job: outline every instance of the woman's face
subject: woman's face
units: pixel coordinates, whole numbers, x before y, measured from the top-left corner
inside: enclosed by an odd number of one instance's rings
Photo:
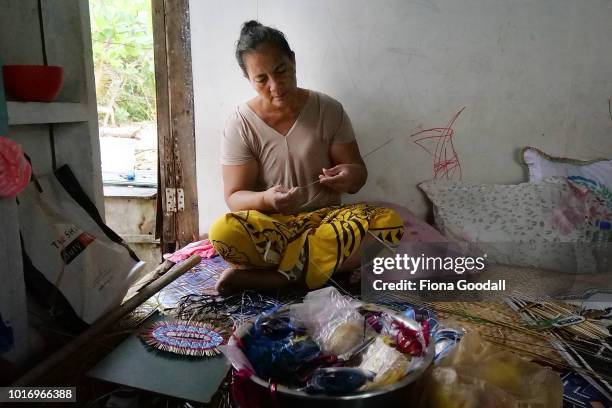
[[[297,98],[297,84],[295,72],[295,60],[287,55],[278,47],[272,44],[262,44],[254,51],[243,54],[243,60],[246,68],[248,79],[253,87],[261,97],[273,106],[277,108],[284,108],[291,105]]]

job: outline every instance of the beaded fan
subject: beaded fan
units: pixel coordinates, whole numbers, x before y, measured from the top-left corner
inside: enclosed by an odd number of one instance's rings
[[[148,346],[154,349],[160,350],[186,356],[210,357],[220,354],[218,347],[226,342],[218,329],[208,323],[177,321],[167,321],[157,322],[153,324],[140,334],[141,340]]]

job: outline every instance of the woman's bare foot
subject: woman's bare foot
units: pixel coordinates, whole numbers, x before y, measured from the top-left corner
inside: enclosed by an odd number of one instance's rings
[[[244,290],[267,291],[271,291],[279,289],[286,289],[300,284],[288,280],[284,275],[273,269],[258,269],[254,268],[246,269],[228,268],[223,271],[215,287],[218,293],[225,296],[244,291]],[[347,272],[359,268],[361,264],[361,251],[355,251],[342,265],[340,269],[337,273]]]
[[[282,274],[275,270],[263,269],[241,269],[229,268],[223,271],[215,287],[218,293],[225,296],[246,290],[266,291],[287,288],[296,284],[289,280]]]

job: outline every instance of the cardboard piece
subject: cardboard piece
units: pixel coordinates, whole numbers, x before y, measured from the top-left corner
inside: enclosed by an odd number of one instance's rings
[[[174,397],[202,403],[209,403],[228,372],[230,364],[223,355],[207,358],[186,357],[164,352],[149,350],[138,336],[139,331],[130,336],[92,369],[87,373],[91,377],[115,383]],[[146,322],[140,330],[153,323],[167,318],[162,316],[154,316]]]

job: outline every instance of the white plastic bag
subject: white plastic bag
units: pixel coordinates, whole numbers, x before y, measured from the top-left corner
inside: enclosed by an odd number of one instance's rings
[[[54,173],[38,179],[39,184],[32,181],[19,197],[19,209],[20,229],[25,254],[26,284],[36,280],[39,291],[48,293],[36,294],[47,298],[52,303],[63,296],[78,317],[83,321],[90,324],[110,310],[120,304],[128,289],[140,276],[144,265],[112,230],[105,225],[95,207],[83,191],[68,166],[63,166]]]
[[[365,323],[362,315],[356,310],[360,302],[342,295],[332,286],[309,292],[305,297],[303,303],[291,306],[291,318],[297,326],[306,328],[313,338],[324,352],[338,355],[344,353],[364,340]]]

